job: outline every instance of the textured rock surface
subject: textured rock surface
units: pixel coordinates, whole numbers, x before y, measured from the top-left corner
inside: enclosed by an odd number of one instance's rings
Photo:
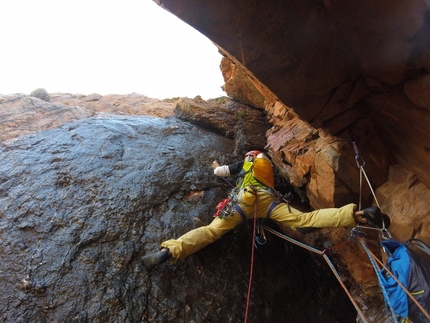
[[[316,128],[322,127],[331,134],[347,140],[351,128],[358,133],[362,149],[367,148],[371,151],[379,151],[381,139],[386,147],[402,166],[416,174],[425,185],[430,185],[428,145],[430,133],[422,131],[430,126],[430,112],[420,108],[426,101],[429,91],[427,84],[430,46],[428,8],[425,1],[418,0],[410,2],[398,1],[387,3],[383,1],[365,1],[358,4],[354,1],[345,1],[340,4],[328,1],[320,2],[286,1],[281,2],[265,1],[226,1],[216,2],[182,0],[178,1],[161,0],[156,1],[207,36],[219,46],[222,52],[234,62],[234,67],[223,63],[227,85],[232,83],[231,70],[244,69],[236,76],[242,80],[245,73],[253,82],[270,89],[272,97],[264,90],[263,95],[269,102],[279,101],[294,111],[304,120]],[[230,90],[229,96],[243,98],[234,90]],[[388,175],[388,165],[384,163],[382,172]]]
[[[149,115],[161,117],[171,116],[176,102],[179,98],[160,100],[147,97],[138,93],[134,93],[127,95],[119,95],[113,94],[102,96],[96,93],[88,95],[59,93],[55,94],[51,94],[51,102],[61,103],[68,106],[81,106],[95,113],[106,113],[132,115]]]
[[[261,111],[241,103],[239,103],[227,98],[222,98],[217,100],[199,101],[188,99],[181,99],[177,104],[175,110],[175,116],[181,119],[186,120],[192,123],[215,131],[228,138],[234,138],[237,149],[237,153],[241,154],[242,152],[256,149],[263,150],[267,143],[265,134],[269,128],[264,111]]]
[[[7,292],[0,295],[1,319],[6,322],[219,322],[242,322],[245,309],[252,232],[249,224],[244,223],[212,245],[176,265],[167,264],[148,273],[139,260],[146,251],[157,250],[161,241],[211,221],[215,204],[228,192],[228,186],[213,176],[210,165],[214,157],[223,156],[228,163],[238,158],[234,151],[239,150],[232,140],[173,118],[161,119],[152,117],[110,116],[102,115],[63,124],[59,127],[3,142],[0,148],[0,232],[1,238],[0,289]],[[301,249],[269,236],[269,243],[256,250],[253,286],[249,316],[250,322],[276,322],[288,317],[297,322],[355,322],[355,315],[351,304],[327,266]],[[297,300],[298,292],[306,297]],[[214,124],[221,124],[213,115]]]
[[[223,75],[225,83],[222,88],[228,95],[236,100],[241,103],[246,104],[259,108],[264,109],[265,103],[265,97],[260,93],[261,89],[257,89],[251,78],[250,78],[246,72],[237,65],[232,63],[230,59],[224,57],[221,62],[221,68]]]
[[[93,114],[88,110],[79,106],[65,106],[61,104],[50,103],[37,98],[21,94],[19,95],[0,96],[0,110],[2,118],[0,122],[1,128],[0,137],[0,141],[16,138],[22,135],[38,132],[45,129],[54,128],[69,121],[90,117]]]
[[[139,260],[144,247],[153,249],[159,241],[158,234],[168,236],[175,223],[180,223],[179,228],[188,228],[210,219],[212,201],[218,200],[223,192],[213,184],[215,180],[208,169],[211,154],[228,154],[231,145],[228,140],[176,121],[145,117],[118,117],[110,118],[86,119],[18,140],[1,148],[1,238],[2,244],[1,281],[2,296],[2,320],[10,322],[50,321],[135,322],[143,318],[150,303],[147,296],[151,283]],[[185,138],[193,141],[195,150],[207,153],[192,156],[192,146],[183,154]],[[194,191],[203,192],[198,200],[185,198]]]
[[[352,201],[356,202],[361,192],[363,206],[371,204],[373,197],[366,184],[360,190],[359,177],[351,135],[355,138],[360,155],[359,162],[365,166],[372,187],[377,188],[386,183],[391,165],[399,165],[407,171],[411,171],[422,185],[418,196],[426,195],[430,181],[430,161],[428,143],[430,139],[429,83],[430,49],[430,16],[427,2],[422,0],[385,2],[377,1],[310,2],[296,1],[219,1],[159,0],[155,1],[200,31],[217,44],[224,55],[222,66],[227,94],[239,101],[251,102],[260,108],[262,101],[272,126],[268,133],[268,150],[280,173],[296,186],[305,188],[311,205],[315,208],[337,206]],[[385,212],[397,213],[401,211],[389,197],[380,205]],[[428,225],[424,224],[411,234],[424,237]],[[427,214],[429,209],[420,213]]]
[[[24,94],[4,95],[0,95],[0,113],[1,117],[0,126],[1,130],[0,135],[0,141],[16,138],[22,135],[34,133],[44,130],[57,127],[65,123],[103,113],[134,115],[151,115],[161,117],[172,116],[175,106],[175,102],[180,99],[162,100],[152,99],[140,94],[123,95],[114,95],[102,96],[98,94],[83,95],[79,94],[59,93],[52,93],[50,103]]]
[[[391,233],[400,241],[416,236],[429,243],[429,127],[430,15],[426,1],[305,2],[301,1],[221,1],[157,0],[165,7],[213,40],[225,56],[222,62],[224,89],[237,103],[227,99],[223,102],[176,99],[162,102],[134,94],[126,96],[74,95],[51,95],[51,105],[24,97],[7,101],[15,105],[2,120],[2,140],[57,127],[62,123],[105,113],[172,115],[174,107],[177,116],[194,124],[207,127],[234,140],[226,148],[230,153],[226,161],[247,148],[266,146],[278,173],[289,180],[313,208],[336,206],[358,201],[361,192],[364,207],[372,203],[372,194],[365,183],[362,192],[350,134],[354,135],[368,175],[382,209],[392,217]],[[95,126],[56,148],[46,144],[63,130],[54,130],[3,144],[2,158],[7,155],[5,166],[17,161],[19,166],[4,173],[0,181],[3,210],[1,219],[2,251],[8,252],[2,271],[4,288],[17,293],[3,296],[5,320],[24,321],[34,318],[56,321],[116,321],[203,322],[212,321],[241,322],[243,317],[249,266],[249,228],[244,225],[214,244],[175,266],[165,266],[147,276],[138,260],[144,250],[153,249],[171,232],[180,233],[210,220],[214,199],[204,194],[219,194],[227,188],[216,182],[205,192],[191,185],[178,193],[176,183],[153,183],[167,191],[149,192],[156,205],[140,201],[142,171],[153,171],[138,167],[146,155],[135,154],[139,159],[129,162],[139,170],[115,183],[109,170],[116,161],[109,152],[147,134],[130,138],[130,118],[102,118],[106,133],[91,137]],[[326,273],[318,259],[299,256],[301,250],[272,238],[269,245],[257,251],[255,280],[250,317],[251,322],[282,321],[287,317],[296,322],[353,322],[356,314],[331,275]],[[351,232],[343,229],[320,230],[305,236],[283,229],[294,237],[321,249],[329,243],[341,246],[333,256],[350,291],[371,322],[383,323],[387,320],[374,273],[362,249],[354,242],[344,243]],[[62,152],[76,145],[76,139],[88,144],[79,147],[76,159],[52,159],[52,171],[39,162],[53,151]],[[43,176],[51,171],[59,175],[55,192],[71,188],[64,201],[55,193],[44,195],[38,191],[49,187]],[[198,160],[212,153],[201,151],[205,156],[181,160],[182,167],[205,167]],[[157,127],[165,130],[157,137],[182,135],[175,126],[165,128],[159,123]],[[370,233],[367,240],[372,251],[378,254],[378,234]],[[76,176],[76,169],[91,167],[89,179]],[[41,155],[29,165],[25,158],[33,148]],[[180,140],[182,153],[193,147],[188,137]],[[51,221],[53,213],[61,215],[59,228]],[[73,165],[58,171],[58,165],[67,162]],[[213,181],[201,172],[202,183]],[[243,105],[256,106],[261,111],[254,111]],[[123,162],[114,174],[122,174]],[[53,293],[53,285],[59,287],[60,293]],[[263,110],[268,114],[269,126],[265,120]],[[161,202],[157,198],[163,195],[169,197]],[[266,143],[262,131],[268,130]],[[175,221],[179,210],[181,222]],[[298,292],[307,296],[299,300]],[[94,156],[90,165],[87,156]],[[3,96],[0,107],[4,111]],[[136,223],[130,230],[129,223]]]
[[[428,216],[430,211],[427,201],[430,183],[429,126],[430,18],[428,1],[327,1],[315,2],[291,0],[287,1],[224,1],[156,0],[156,2],[210,38],[225,56],[222,67],[225,82],[224,89],[233,99],[260,107],[262,102],[272,126],[267,133],[267,149],[279,173],[296,186],[305,189],[312,208],[339,206],[347,202],[361,202],[361,207],[376,203],[393,218],[391,229],[397,240],[419,237],[430,244]],[[358,256],[353,247],[339,249],[352,277],[362,286],[367,286],[366,295],[374,295],[376,282],[364,255]],[[362,189],[355,157],[365,169],[372,187],[378,193],[376,202],[365,180]],[[338,243],[346,236],[339,230],[322,230],[318,232]],[[356,155],[351,138],[355,138],[360,155]],[[383,322],[383,317],[375,318],[373,322]],[[313,234],[306,239],[319,239]],[[378,241],[376,235],[369,240]]]

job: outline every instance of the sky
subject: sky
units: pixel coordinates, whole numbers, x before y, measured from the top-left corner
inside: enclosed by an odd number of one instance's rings
[[[0,94],[22,93],[27,94],[38,88],[45,88],[48,93],[62,92],[76,94],[129,94],[135,92],[152,98],[193,97],[199,95],[205,100],[226,95],[220,88],[224,83],[220,69],[221,55],[211,41],[196,30],[150,0],[0,0],[0,32],[2,48],[0,52]]]

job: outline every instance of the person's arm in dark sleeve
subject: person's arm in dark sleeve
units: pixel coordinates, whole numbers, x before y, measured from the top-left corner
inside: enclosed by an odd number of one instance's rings
[[[220,165],[218,162],[214,161],[213,163],[214,173],[216,176],[225,177],[238,174],[241,170],[243,166],[243,161],[240,161],[230,165]]]

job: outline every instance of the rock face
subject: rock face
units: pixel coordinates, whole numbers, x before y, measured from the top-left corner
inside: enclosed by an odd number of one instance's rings
[[[148,273],[140,261],[145,252],[157,250],[162,240],[181,235],[191,229],[211,221],[216,203],[228,193],[230,187],[212,175],[211,161],[221,155],[226,163],[235,161],[246,145],[259,146],[262,138],[250,135],[244,126],[241,136],[234,134],[228,138],[172,117],[165,119],[148,116],[119,116],[101,114],[73,121],[47,130],[40,129],[41,119],[25,119],[23,125],[15,124],[20,129],[39,129],[35,133],[13,138],[14,131],[7,132],[13,136],[0,144],[0,234],[1,238],[0,287],[0,307],[3,322],[242,322],[247,301],[252,237],[252,225],[244,223],[218,241],[189,258],[174,265],[166,264]],[[275,237],[268,235],[268,244],[257,248],[254,261],[254,272],[249,314],[249,322],[282,322],[287,317],[296,322],[355,322],[355,312],[349,300],[327,266],[320,259],[312,257],[304,250]],[[219,108],[220,113],[214,115],[213,104],[184,99],[176,108],[177,115],[201,124],[210,123],[216,132],[223,133],[223,120],[240,130],[232,121],[231,106],[239,107],[248,113],[237,119],[238,125],[252,117],[260,128],[253,128],[263,134],[266,126],[260,112],[227,100]],[[38,111],[44,111],[45,102],[33,101]],[[58,112],[68,108],[62,104],[50,102]],[[24,106],[31,99],[19,97]],[[44,120],[44,126],[54,121]],[[187,115],[186,110],[195,112]]]
[[[43,130],[57,127],[65,122],[79,119],[86,118],[92,115],[91,111],[79,106],[65,106],[61,104],[52,104],[37,98],[21,94],[17,95],[3,96],[0,98],[1,116],[2,114],[0,140],[2,141],[19,137],[19,136],[38,132]]]
[[[83,95],[79,94],[61,93],[52,93],[50,102],[44,101],[38,98],[21,94],[0,96],[0,113],[2,117],[0,124],[1,130],[0,137],[0,141],[13,139],[26,134],[36,133],[42,130],[51,129],[72,121],[90,117],[100,113],[135,115],[151,115],[161,117],[171,116],[175,107],[175,103],[178,99],[162,101],[134,93],[130,95],[112,95],[102,96],[98,94]]]
[[[289,180],[294,186],[303,188],[313,208],[338,206],[351,202],[359,203],[361,207],[377,204],[392,217],[392,229],[398,239],[419,238],[430,244],[429,229],[430,206],[425,206],[430,184],[430,157],[428,145],[430,138],[429,83],[430,73],[430,18],[428,1],[331,1],[311,2],[291,0],[285,1],[223,1],[157,0],[156,2],[210,38],[225,56],[221,65],[225,81],[224,90],[233,98],[265,110],[270,120],[271,128],[267,133],[267,149],[280,174]],[[369,182],[360,186],[359,166],[364,166]],[[400,186],[392,196],[386,191],[394,177]],[[405,214],[404,207],[411,199],[419,202]],[[376,200],[369,187],[377,191]]]
[[[80,106],[85,108],[94,114],[101,113],[121,114],[130,115],[150,115],[160,117],[164,117],[171,116],[176,102],[179,98],[168,99],[164,100],[153,99],[137,93],[134,93],[126,95],[120,95],[112,94],[103,96],[96,93],[88,95],[61,93],[57,93],[55,94],[51,94],[51,102],[63,104],[67,106]]]
[[[304,120],[316,128],[325,128],[333,135],[345,138],[348,128],[360,126],[365,133],[375,127],[376,139],[382,138],[385,145],[396,158],[396,162],[416,174],[423,183],[430,185],[430,158],[428,152],[429,133],[430,117],[428,97],[430,92],[428,82],[430,67],[430,18],[428,2],[424,0],[404,1],[323,1],[317,2],[293,0],[279,2],[269,1],[227,1],[157,0],[156,2],[201,32],[218,45],[222,53],[231,59],[236,66],[226,69],[227,73],[238,68],[245,70],[239,76],[246,74],[255,82],[259,82],[270,90],[280,102],[292,109]],[[370,119],[364,128],[360,123],[364,117]],[[233,98],[238,96],[236,91],[229,91]]]
[[[227,98],[222,98],[218,100],[198,101],[185,98],[178,102],[175,109],[175,116],[182,119],[205,128],[211,129],[219,133],[228,138],[232,138],[235,140],[236,152],[240,155],[245,152],[255,149],[263,150],[267,142],[265,134],[269,128],[265,113],[261,111],[241,103],[239,103]]]
[[[235,76],[240,80],[246,75],[267,100],[266,110],[273,109],[274,104],[286,106],[312,127],[334,136],[337,141],[344,140],[341,149],[352,151],[351,146],[347,147],[350,132],[354,133],[368,163],[373,159],[376,163],[368,168],[378,165],[380,178],[372,177],[377,187],[387,179],[389,165],[397,163],[417,175],[418,179],[428,186],[430,182],[430,158],[428,152],[429,132],[424,130],[430,127],[430,113],[428,107],[430,52],[429,30],[430,21],[428,7],[424,0],[387,2],[381,1],[344,1],[340,4],[328,1],[321,2],[285,1],[281,2],[265,1],[224,1],[216,2],[180,0],[157,0],[159,4],[210,38],[232,62],[232,66],[223,62],[226,83],[225,88],[232,97],[243,101],[244,93],[249,93],[248,99],[261,105],[261,99],[255,99],[255,90],[228,90],[235,81],[231,76],[236,69],[242,71]],[[289,117],[281,113],[275,116],[281,124]],[[294,150],[295,145],[285,141],[278,144]],[[320,201],[315,201],[315,207],[326,203],[327,197],[321,197]],[[294,165],[294,161],[279,155],[285,164]],[[328,200],[329,204],[339,198],[335,197]],[[353,158],[348,158],[353,165]]]
[[[50,95],[52,104],[25,96],[0,98],[2,135],[0,176],[1,290],[13,291],[2,295],[0,304],[4,321],[136,322],[242,322],[247,299],[244,292],[248,284],[251,229],[245,224],[190,258],[173,266],[166,265],[148,274],[139,261],[144,252],[157,249],[160,241],[210,221],[215,203],[226,194],[228,186],[213,179],[206,165],[219,154],[226,156],[223,162],[233,161],[250,148],[265,148],[272,159],[278,178],[286,179],[309,205],[297,207],[315,208],[339,206],[353,201],[363,207],[377,203],[392,219],[390,231],[395,239],[418,238],[430,243],[429,171],[430,81],[430,20],[428,1],[296,1],[225,1],[156,0],[159,4],[210,38],[224,55],[221,66],[225,82],[224,89],[231,98],[206,102],[200,100],[176,99],[161,102],[134,94],[126,96],[74,95]],[[320,260],[293,246],[272,237],[269,244],[257,249],[249,322],[351,322],[355,322],[357,314],[338,284]],[[290,235],[320,249],[332,244],[340,246],[332,257],[350,292],[371,322],[387,322],[378,282],[363,250],[353,241],[344,242],[352,233],[342,228],[321,230],[303,235],[283,229]],[[138,117],[113,117],[111,114],[174,116],[187,122]],[[377,255],[379,234],[375,232],[367,236],[370,249]],[[375,197],[364,180],[362,188],[358,166],[364,166],[370,185],[376,192]],[[88,117],[84,120],[58,127],[63,123]]]
[[[213,203],[224,195],[208,169],[212,154],[229,155],[231,148],[231,141],[177,121],[146,117],[89,118],[18,140],[1,148],[1,211],[2,271],[1,290],[10,292],[2,294],[1,309],[3,321],[14,322],[47,321],[135,322],[144,317],[149,305],[150,278],[140,263],[143,247],[156,250],[160,231],[166,237],[176,233],[172,228],[178,222],[181,229],[192,227],[210,219]],[[183,145],[187,140],[193,142],[193,146]]]
[[[265,110],[272,128],[267,133],[267,149],[279,173],[295,186],[303,189],[313,208],[340,206],[353,201],[362,208],[371,204],[377,205],[392,218],[391,230],[395,239],[419,238],[430,244],[429,227],[430,208],[427,203],[430,181],[430,158],[428,144],[430,137],[429,85],[430,65],[430,18],[428,1],[327,1],[315,2],[290,0],[286,1],[225,1],[155,0],[158,4],[201,32],[214,42],[225,57],[221,65],[225,82],[224,89],[231,98]],[[348,249],[340,251],[356,283],[369,286],[376,285],[363,257],[357,257],[356,252]],[[324,233],[334,241],[340,242],[339,230]],[[360,184],[359,166],[364,170],[369,183]],[[375,189],[375,196],[369,188]]]

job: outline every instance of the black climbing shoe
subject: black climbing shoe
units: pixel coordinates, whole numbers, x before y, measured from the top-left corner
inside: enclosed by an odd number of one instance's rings
[[[142,259],[144,266],[149,270],[150,270],[162,264],[168,260],[170,256],[169,254],[169,250],[167,249],[163,249],[159,251],[159,252],[146,255]]]
[[[388,229],[390,225],[391,221],[388,215],[387,215],[383,213],[381,213],[382,215],[385,228],[386,229]]]
[[[385,214],[381,213],[380,209],[377,207],[369,207],[365,209],[363,209],[364,216],[367,220],[368,224],[378,228],[382,229],[384,224],[385,229],[389,229],[388,228],[390,224],[390,218]]]

